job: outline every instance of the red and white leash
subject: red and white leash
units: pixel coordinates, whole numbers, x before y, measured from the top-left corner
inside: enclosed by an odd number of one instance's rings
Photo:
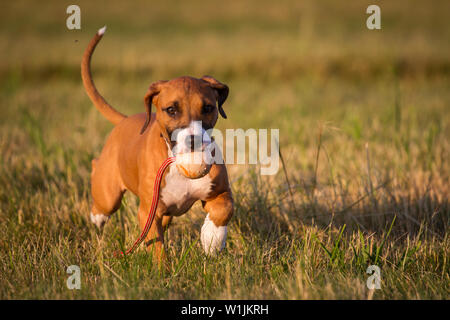
[[[115,252],[114,256],[123,256],[131,254],[141,243],[146,237],[149,231],[154,219],[156,211],[159,201],[160,189],[161,181],[163,174],[167,168],[171,163],[175,162],[175,157],[172,156],[166,159],[160,167],[155,178],[153,196],[152,203],[147,219],[145,226],[138,239],[134,243],[131,248],[130,248],[124,252],[121,251]]]

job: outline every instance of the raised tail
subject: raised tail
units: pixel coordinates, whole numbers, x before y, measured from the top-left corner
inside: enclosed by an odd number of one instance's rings
[[[81,73],[84,86],[87,93],[89,97],[96,107],[105,118],[114,124],[117,124],[127,116],[119,112],[112,107],[100,94],[97,90],[94,83],[92,79],[90,64],[91,58],[96,46],[103,36],[106,30],[106,26],[98,30],[98,31],[92,39],[89,44],[84,53],[81,65]]]

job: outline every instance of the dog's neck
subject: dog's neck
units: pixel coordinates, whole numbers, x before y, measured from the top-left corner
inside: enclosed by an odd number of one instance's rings
[[[156,118],[154,113],[152,119],[148,127],[143,134],[144,138],[148,142],[146,143],[153,142],[151,143],[157,142],[157,146],[161,151],[164,150],[165,156],[168,157],[174,156],[171,149],[170,141],[168,137],[166,137],[166,133],[162,130],[161,126]]]

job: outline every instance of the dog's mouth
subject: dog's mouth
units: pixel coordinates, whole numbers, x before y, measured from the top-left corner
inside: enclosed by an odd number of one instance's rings
[[[187,137],[187,139],[183,141],[179,141],[175,143],[173,155],[176,157],[176,165],[179,172],[184,176],[190,179],[197,179],[203,177],[208,174],[211,168],[214,157],[215,150],[214,145],[211,139],[207,139],[206,141],[198,140],[194,140],[198,137]]]
[[[187,127],[176,129],[171,132],[170,136],[171,138],[170,145],[173,154],[185,153],[198,152],[203,152],[207,151],[211,144],[212,144],[213,140],[201,125],[201,121],[194,121]]]
[[[194,148],[185,148],[181,150],[181,152],[174,153],[176,160],[176,166],[179,172],[184,176],[191,179],[197,179],[203,177],[208,174],[211,168],[212,164],[214,149],[210,150],[212,143],[210,142],[208,143],[203,143],[199,146]]]
[[[171,134],[171,141],[170,145],[172,155],[176,157],[176,166],[181,174],[188,178],[195,179],[202,177],[209,172],[215,159],[215,153],[216,145],[213,139],[202,126],[201,121],[192,121],[189,126],[174,130]]]
[[[207,151],[211,148],[213,141],[211,140],[207,141],[193,142],[188,141],[188,142],[184,141],[182,142],[176,141],[172,141],[170,142],[170,146],[171,150],[174,155],[179,154],[189,153],[196,152],[205,152]]]

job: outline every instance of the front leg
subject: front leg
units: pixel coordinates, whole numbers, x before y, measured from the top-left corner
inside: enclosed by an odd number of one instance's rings
[[[163,223],[168,219],[164,219],[163,213],[164,211],[163,207],[160,203],[157,208],[153,222],[147,235],[144,242],[147,247],[147,251],[152,251],[154,259],[160,264],[164,261],[164,227]],[[146,224],[148,217],[151,204],[144,201],[142,201],[140,205],[138,215],[141,232],[143,230]]]
[[[201,242],[206,254],[213,254],[221,251],[225,246],[227,234],[227,225],[233,214],[233,199],[230,191],[227,191],[210,200],[203,202],[203,207],[207,213],[204,223],[201,230]]]

